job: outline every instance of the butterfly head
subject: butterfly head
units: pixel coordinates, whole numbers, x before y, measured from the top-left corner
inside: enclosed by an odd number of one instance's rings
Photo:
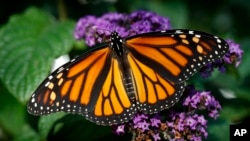
[[[122,56],[124,51],[122,50],[124,50],[123,45],[123,40],[118,33],[114,31],[114,32],[111,33],[110,40],[110,46],[111,48],[117,56]]]

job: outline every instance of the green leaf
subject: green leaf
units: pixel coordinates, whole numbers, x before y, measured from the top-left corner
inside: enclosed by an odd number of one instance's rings
[[[39,121],[38,125],[40,137],[45,139],[48,135],[48,134],[53,126],[55,126],[56,121],[57,121],[62,118],[62,117],[66,115],[66,113],[61,112],[57,113],[54,113],[46,116],[42,116]],[[61,126],[59,125],[58,125],[57,127],[57,128],[61,128],[59,127],[58,126]]]
[[[208,138],[205,140],[212,141],[229,141],[229,129],[230,123],[228,121],[224,120],[221,118],[220,118],[216,120],[211,122],[212,121],[209,121],[208,130]]]
[[[249,37],[244,38],[241,42],[240,45],[244,52],[243,51],[243,56],[241,64],[239,66],[239,68],[238,68],[242,78],[245,78],[249,76],[250,74],[250,69],[249,65],[250,59],[250,52],[249,48],[250,44]]]
[[[247,88],[239,88],[235,90],[236,97],[240,99],[242,100],[240,101],[247,101],[249,104],[250,100],[250,96],[249,91],[250,91],[249,87]]]
[[[11,93],[22,102],[25,102],[31,95],[34,90],[38,85],[48,74],[53,59],[59,55],[67,53],[71,48],[74,42],[73,35],[73,29],[74,25],[72,21],[59,22],[54,19],[48,14],[44,12],[34,8],[30,8],[20,15],[16,15],[12,16],[8,22],[0,31],[0,61],[1,59],[0,68],[0,78],[6,86]]]
[[[46,116],[41,117],[38,124],[39,132],[42,138],[46,138],[47,137],[51,139],[52,140],[84,140],[88,139],[89,140],[98,140],[102,139],[105,140],[104,138],[108,137],[113,135],[111,131],[111,127],[107,126],[103,126],[97,125],[87,120],[81,115],[75,115],[69,114],[65,115],[65,113],[55,113],[57,114],[53,114]]]
[[[232,105],[226,105],[222,107],[222,111],[221,112],[220,117],[227,120],[231,122],[239,121],[245,117],[249,115],[249,107],[246,107],[249,105],[244,105],[243,106],[242,101],[237,101],[237,103],[235,99],[233,100],[231,100]]]
[[[17,141],[41,141],[40,137],[39,137],[35,131],[28,125],[27,124],[25,125],[24,126],[20,128],[20,127],[18,128],[19,132],[19,134],[15,136],[16,137],[12,140]]]
[[[5,87],[4,88],[1,82],[0,83],[0,126],[2,130],[4,130],[11,135],[15,135],[19,133],[20,131],[20,127],[22,127],[25,123],[25,117],[26,107],[23,105],[18,101],[7,91]]]

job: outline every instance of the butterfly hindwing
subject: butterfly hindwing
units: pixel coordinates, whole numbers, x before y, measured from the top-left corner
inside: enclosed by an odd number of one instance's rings
[[[132,103],[128,96],[124,86],[120,71],[118,59],[112,58],[110,67],[105,81],[98,97],[94,111],[85,115],[86,118],[98,124],[106,125],[109,124],[109,125],[113,124],[122,123],[127,121],[131,119],[137,110],[134,103]]]
[[[128,56],[128,60],[130,64],[131,69],[135,85],[136,91],[135,93],[137,98],[137,103],[136,105],[139,111],[149,114],[155,113],[161,111],[170,107],[178,101],[181,96],[183,91],[184,91],[184,82],[176,83],[175,83],[163,77],[157,72],[152,68],[144,64],[138,60],[132,55],[129,52]]]
[[[105,81],[105,75],[107,75],[111,60],[110,51],[108,47],[102,47],[97,50],[92,51],[84,54],[77,58],[72,60],[56,70],[43,81],[34,93],[31,98],[30,102],[28,106],[28,111],[35,115],[44,115],[59,111],[62,111],[81,114],[87,112],[94,110],[95,103],[98,97],[97,92],[101,90],[102,86],[101,84]],[[97,75],[101,73],[103,75]]]

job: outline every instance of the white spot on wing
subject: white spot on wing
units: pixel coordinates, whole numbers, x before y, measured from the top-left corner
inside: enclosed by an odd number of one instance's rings
[[[196,34],[195,37],[200,38],[201,36],[202,35]]]
[[[221,40],[219,39],[216,40],[218,41],[216,42],[221,43]]]
[[[35,102],[35,98],[32,98],[31,102],[34,103]]]
[[[184,33],[180,30],[176,30],[175,33],[179,34],[182,33]]]
[[[47,78],[50,80],[54,77],[51,75]]]
[[[194,34],[194,31],[189,31],[189,34]]]
[[[57,72],[58,73],[60,73],[64,68],[65,67],[60,67]]]
[[[45,85],[46,88],[50,83],[49,80]]]

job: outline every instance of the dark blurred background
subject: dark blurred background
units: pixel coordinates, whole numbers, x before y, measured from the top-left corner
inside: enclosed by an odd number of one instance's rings
[[[188,1],[182,0],[145,0],[147,1],[139,0],[135,1],[131,0],[34,0],[25,0],[23,1],[1,1],[0,18],[0,23],[5,24],[8,20],[11,15],[16,14],[22,12],[27,8],[31,6],[35,6],[40,8],[52,14],[58,18],[67,18],[71,19],[76,20],[85,15],[91,14],[99,16],[109,11],[113,11],[129,13],[129,12],[140,9],[153,11],[161,15],[170,17],[174,28],[200,28],[212,31],[227,33],[229,32],[240,37],[244,37],[250,34],[250,30],[247,30],[250,22],[249,11],[250,13],[250,2],[247,0],[218,0],[220,1],[214,0],[209,1],[189,0]]]

